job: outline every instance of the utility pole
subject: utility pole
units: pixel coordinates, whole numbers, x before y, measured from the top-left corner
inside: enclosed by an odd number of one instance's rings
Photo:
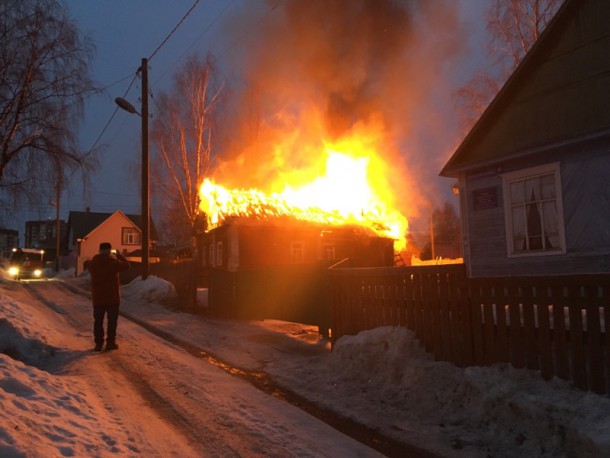
[[[431,256],[432,260],[436,260],[435,249],[434,225],[433,220],[433,209],[431,206],[430,213],[430,232],[431,252]]]
[[[61,233],[60,210],[61,189],[62,185],[62,181],[58,171],[58,176],[56,186],[56,252],[55,273],[59,272],[60,266]]]
[[[149,156],[148,133],[148,77],[147,58],[142,58],[141,64],[142,88],[142,101],[141,112],[142,134],[142,186],[141,195],[142,201],[141,205],[142,221],[143,226],[142,231],[142,281],[148,277],[150,268],[149,263],[150,218],[149,187]]]
[[[141,207],[142,229],[141,245],[142,259],[142,279],[145,280],[148,276],[150,272],[149,254],[150,238],[150,209],[149,196],[150,192],[149,185],[149,157],[148,112],[148,72],[147,59],[142,57],[140,69],[142,80],[141,114],[135,109],[130,103],[124,99],[119,97],[115,98],[115,103],[122,109],[133,114],[137,114],[141,116],[141,142],[142,146],[141,171]]]

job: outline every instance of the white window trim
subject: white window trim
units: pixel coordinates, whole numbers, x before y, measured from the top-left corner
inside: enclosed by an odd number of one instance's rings
[[[516,258],[538,256],[550,256],[566,254],[566,246],[564,224],[563,201],[561,190],[560,162],[554,162],[538,166],[501,174],[503,189],[503,197],[505,220],[505,225],[507,256],[510,258]],[[548,251],[524,252],[514,253],[512,231],[512,217],[509,186],[512,181],[519,181],[549,173],[553,173],[555,177],[555,190],[558,224],[558,235],[560,247],[558,250]]]
[[[136,246],[141,245],[141,239],[142,241],[141,233],[138,228],[132,227],[121,227],[121,241],[122,245]],[[135,242],[132,240],[136,238],[139,239]]]

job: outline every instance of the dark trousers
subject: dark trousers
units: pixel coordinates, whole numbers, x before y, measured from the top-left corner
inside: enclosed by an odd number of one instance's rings
[[[94,325],[94,339],[96,344],[101,345],[104,341],[104,318],[107,313],[107,342],[114,343],[116,338],[116,332],[119,313],[119,305],[110,305],[108,306],[101,306],[93,307]]]

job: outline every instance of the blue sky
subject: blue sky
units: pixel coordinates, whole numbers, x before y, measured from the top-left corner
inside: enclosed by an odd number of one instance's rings
[[[113,98],[123,96],[139,109],[141,90],[140,82],[137,78],[129,92],[125,93],[143,57],[150,57],[196,1],[192,0],[79,0],[66,0],[69,12],[83,33],[87,34],[95,43],[96,52],[91,71],[94,79],[103,87],[109,86],[100,94],[89,98],[86,103],[84,121],[79,132],[80,146],[85,151],[95,146],[103,146],[104,150],[100,156],[101,168],[92,176],[90,193],[84,194],[80,177],[74,177],[62,194],[60,217],[67,220],[69,210],[83,210],[88,206],[93,211],[109,212],[119,209],[127,213],[140,213],[140,118],[120,110],[113,116],[116,106]],[[181,65],[189,54],[213,51],[221,65],[232,60],[251,37],[248,28],[230,37],[226,34],[224,23],[234,15],[243,14],[245,7],[250,11],[255,0],[200,0],[196,7],[149,62],[149,84],[152,95],[170,88],[173,70]],[[481,38],[484,27],[481,14],[490,0],[432,0],[437,2],[436,8],[443,8],[443,4],[459,4],[459,21],[468,34],[461,37],[464,41],[462,49],[446,67],[454,83],[465,80],[481,62]],[[437,177],[445,157],[432,162],[421,178],[448,195],[452,183]],[[447,114],[450,110],[450,90],[444,87],[433,99],[433,111]],[[25,212],[24,219],[40,219],[55,218],[55,209],[49,205],[48,211]],[[421,142],[429,141],[429,134],[423,132]],[[270,8],[268,3],[261,6],[263,13]],[[150,111],[153,117],[155,106],[151,101]],[[23,234],[23,223],[16,227]]]

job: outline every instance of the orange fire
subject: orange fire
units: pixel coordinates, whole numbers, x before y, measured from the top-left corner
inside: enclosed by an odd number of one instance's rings
[[[318,173],[318,177],[304,182],[299,182],[299,178],[312,176],[311,170],[285,175],[284,187],[281,191],[265,193],[257,189],[228,189],[206,178],[200,188],[200,210],[208,216],[208,228],[217,227],[230,217],[247,217],[265,220],[271,218],[286,217],[298,220],[337,225],[353,224],[370,228],[378,235],[395,239],[395,250],[403,250],[406,244],[407,219],[393,207],[394,193],[384,178],[387,167],[375,152],[357,139],[344,139],[337,142],[325,144],[325,161],[323,173]]]

